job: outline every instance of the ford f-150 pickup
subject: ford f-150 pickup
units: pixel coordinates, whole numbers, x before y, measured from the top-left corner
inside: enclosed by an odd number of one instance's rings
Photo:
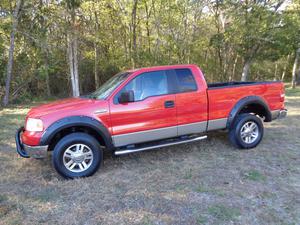
[[[138,69],[122,72],[114,76],[98,89],[89,95],[62,100],[32,108],[28,113],[25,120],[25,127],[20,127],[16,133],[16,141],[17,151],[22,157],[43,158],[51,150],[53,164],[58,173],[67,178],[89,176],[96,172],[103,160],[103,151],[110,151],[115,155],[119,155],[179,144],[203,140],[209,132],[215,130],[227,130],[230,142],[236,147],[242,149],[254,148],[261,142],[264,131],[263,122],[270,122],[275,119],[285,117],[287,112],[284,106],[284,86],[282,82],[235,82],[207,84],[201,70],[195,65],[173,65]]]

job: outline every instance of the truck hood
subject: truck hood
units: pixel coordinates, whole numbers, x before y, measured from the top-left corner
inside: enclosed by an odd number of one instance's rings
[[[97,104],[99,107],[99,103],[103,100],[98,100],[83,98],[67,98],[69,99],[65,99],[56,101],[46,104],[41,105],[36,107],[34,107],[28,112],[27,116],[33,118],[38,118],[51,114],[58,114],[70,112],[70,114],[74,114],[75,113],[83,110],[88,111],[88,108],[94,108],[95,103],[97,100]]]

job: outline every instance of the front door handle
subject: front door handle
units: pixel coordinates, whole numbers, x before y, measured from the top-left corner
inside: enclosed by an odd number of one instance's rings
[[[165,101],[164,105],[166,109],[167,108],[173,108],[175,105],[174,101]]]

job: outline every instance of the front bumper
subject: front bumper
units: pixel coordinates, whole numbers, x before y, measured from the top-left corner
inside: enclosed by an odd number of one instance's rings
[[[43,158],[47,156],[48,145],[42,146],[30,146],[22,143],[21,138],[20,139],[21,134],[24,130],[24,127],[22,127],[18,129],[15,136],[16,146],[17,153],[22,157],[27,158],[31,158],[29,157],[36,158]]]
[[[287,115],[287,109],[281,109],[283,110],[278,110],[272,111],[272,120],[285,118]]]

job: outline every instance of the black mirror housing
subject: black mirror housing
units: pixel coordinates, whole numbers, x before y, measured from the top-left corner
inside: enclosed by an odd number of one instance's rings
[[[134,102],[134,92],[132,90],[128,90],[130,91],[122,92],[118,99],[119,103],[122,103],[120,104],[125,103]]]

